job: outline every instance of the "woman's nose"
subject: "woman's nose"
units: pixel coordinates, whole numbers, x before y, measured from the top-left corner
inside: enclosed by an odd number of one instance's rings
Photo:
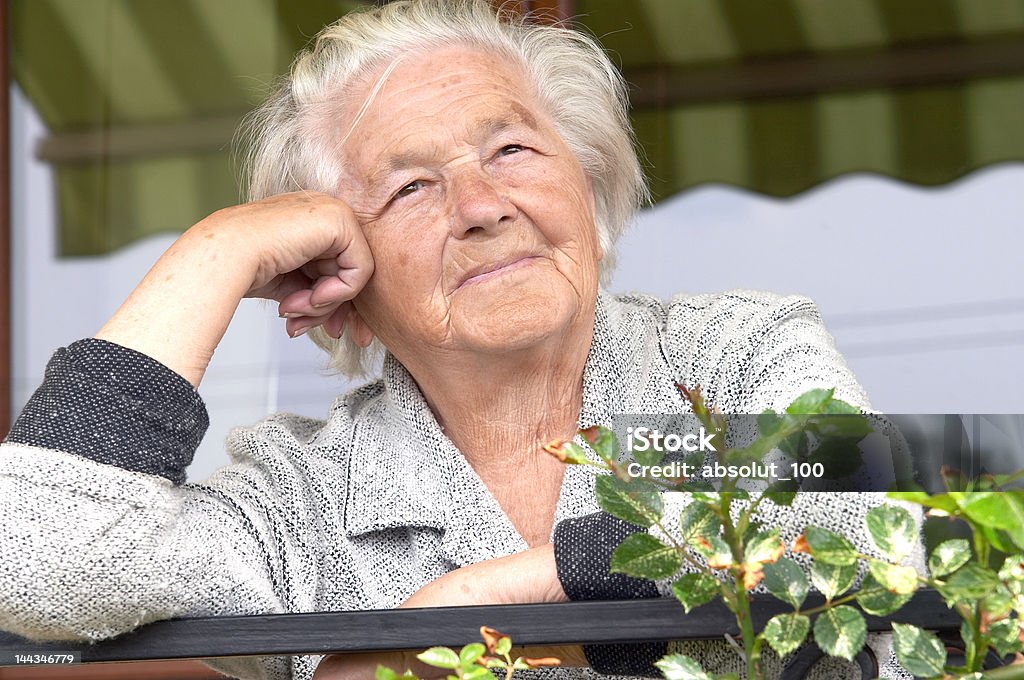
[[[453,204],[453,234],[458,238],[463,238],[477,230],[492,230],[504,226],[516,217],[518,210],[505,193],[502,186],[480,169],[471,169],[467,168],[452,180],[450,199]]]

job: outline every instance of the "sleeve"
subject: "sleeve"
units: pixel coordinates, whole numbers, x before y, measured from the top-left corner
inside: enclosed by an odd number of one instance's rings
[[[754,317],[753,323],[760,326],[752,336],[749,359],[738,366],[737,382],[742,386],[739,402],[732,411],[739,413],[759,413],[768,407],[780,412],[800,395],[813,388],[834,388],[835,397],[866,410],[872,409],[868,397],[837,348],[833,337],[824,324],[816,305],[807,298],[788,296]]]
[[[281,502],[280,487],[300,483],[299,472],[280,466],[273,471],[252,461],[224,468],[203,485],[180,485],[207,424],[205,408],[192,386],[172,371],[135,351],[96,340],[85,340],[58,352],[50,363],[45,380],[15,424],[0,453],[0,579],[0,628],[36,640],[96,640],[115,636],[152,621],[176,617],[279,613],[302,604],[303,595],[288,590],[288,583],[316,583],[311,551],[300,550],[298,528],[316,522],[308,509]],[[247,659],[231,668],[245,677],[290,677],[287,660]]]
[[[663,336],[663,348],[667,359],[679,378],[690,386],[700,384],[707,399],[727,414],[758,413],[768,408],[781,410],[801,394],[813,388],[835,388],[835,397],[866,409],[871,409],[869,399],[836,347],[833,337],[825,327],[816,305],[809,298],[793,295],[783,296],[757,291],[735,290],[718,295],[682,296],[670,301]]]
[[[652,598],[662,596],[655,583],[647,580],[610,573],[611,556],[615,548],[628,536],[642,530],[639,526],[628,523],[603,512],[564,520],[555,527],[554,546],[557,575],[564,591],[570,600],[607,600]],[[656,677],[661,676],[653,663],[667,653],[668,643],[655,643],[584,645],[584,652],[591,667],[602,674]]]

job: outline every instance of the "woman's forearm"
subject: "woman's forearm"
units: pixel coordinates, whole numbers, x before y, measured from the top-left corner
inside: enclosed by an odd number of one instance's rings
[[[335,337],[340,336],[351,301],[373,273],[373,259],[356,216],[344,202],[325,194],[297,192],[220,210],[193,226],[162,256],[114,316],[95,337],[143,352],[181,375],[197,387],[218,344],[222,338],[242,297],[250,296],[278,300],[293,336],[320,324]]]
[[[519,604],[549,602],[567,602],[568,598],[562,588],[557,574],[553,545],[547,544],[515,554],[470,565],[448,573],[420,589],[401,605],[402,608],[414,608],[448,606],[462,606],[492,604]]]
[[[253,277],[251,267],[241,259],[244,252],[227,232],[220,232],[201,222],[177,240],[154,265],[129,297],[95,337],[130,348],[150,356],[181,375],[194,386],[198,386],[212,357]]]

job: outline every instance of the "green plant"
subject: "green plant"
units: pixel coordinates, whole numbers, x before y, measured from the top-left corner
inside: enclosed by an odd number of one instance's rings
[[[520,656],[513,660],[511,656],[512,640],[493,628],[483,626],[480,630],[484,643],[472,643],[465,646],[458,652],[448,647],[433,647],[417,655],[417,659],[430,666],[451,671],[447,676],[447,680],[497,680],[493,671],[502,671],[503,677],[508,680],[516,670],[526,670],[560,665],[559,659],[549,657],[545,658],[533,658]],[[417,676],[409,670],[400,675],[390,668],[378,666],[375,674],[376,680],[417,680]]]
[[[893,623],[894,649],[902,665],[915,675],[929,678],[978,677],[989,648],[1002,657],[1014,653],[1021,662],[1024,613],[1024,491],[1003,489],[1024,474],[990,477],[972,483],[946,470],[947,493],[931,495],[923,491],[891,491],[889,497],[926,506],[930,516],[940,515],[967,523],[974,540],[950,539],[936,546],[928,558],[929,575],[901,563],[919,543],[917,525],[907,510],[892,503],[870,509],[865,520],[868,537],[884,559],[859,552],[846,536],[808,525],[790,549],[811,555],[810,580],[797,562],[789,557],[777,529],[759,525],[754,518],[761,503],[792,505],[798,491],[795,482],[771,482],[756,498],[739,486],[742,478],[729,473],[715,483],[691,477],[634,479],[620,460],[620,446],[614,432],[601,426],[579,431],[601,460],[592,462],[580,445],[559,441],[548,444],[545,450],[567,463],[593,466],[608,473],[595,477],[597,501],[610,514],[648,529],[654,526],[658,535],[642,532],[626,538],[612,554],[612,571],[654,580],[675,577],[686,562],[693,570],[671,582],[672,591],[688,612],[719,597],[735,615],[741,634],[737,650],[745,657],[747,678],[763,678],[762,651],[765,642],[782,656],[796,649],[812,631],[815,643],[826,653],[851,660],[866,644],[866,624],[861,612],[886,616],[900,609],[919,587],[935,588],[963,618],[964,665],[948,665],[946,648],[935,634],[909,624]],[[856,444],[873,430],[859,410],[833,397],[833,390],[813,390],[800,396],[781,415],[768,410],[757,417],[757,439],[743,448],[726,448],[726,418],[706,405],[698,387],[691,390],[676,385],[711,438],[721,470],[757,463],[775,449],[791,460],[824,463],[843,477],[860,457]],[[750,591],[761,582],[770,594],[794,608],[769,620],[763,630],[755,632],[750,607]],[[669,655],[656,664],[669,680],[724,680],[737,675],[708,675],[695,660],[682,655]],[[664,522],[664,490],[689,492],[691,500],[682,511],[677,532],[668,530]],[[986,678],[1024,678],[1024,663],[1017,663],[984,673]],[[823,606],[802,608],[811,583],[826,597]],[[660,454],[646,450],[633,452],[636,461],[649,467],[660,463]],[[700,466],[705,454],[697,452],[685,457],[692,470]],[[851,592],[861,562],[868,571],[858,590]]]

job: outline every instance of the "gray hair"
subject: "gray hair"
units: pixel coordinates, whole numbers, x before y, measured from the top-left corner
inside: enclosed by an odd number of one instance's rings
[[[604,255],[600,265],[601,283],[607,283],[614,268],[614,245],[641,205],[650,199],[635,149],[628,113],[627,85],[597,42],[581,32],[557,26],[532,23],[512,12],[495,11],[486,0],[404,0],[348,14],[319,33],[312,45],[297,56],[289,72],[266,102],[246,118],[239,139],[247,146],[242,165],[248,184],[248,199],[254,201],[284,192],[307,190],[336,195],[341,173],[338,129],[344,124],[355,125],[355,120],[339,121],[347,90],[370,73],[410,51],[459,45],[482,48],[520,64],[542,105],[593,184],[596,229]],[[338,341],[316,327],[309,336],[330,355],[330,367],[350,377],[368,374],[373,356],[382,350],[379,341],[364,351],[345,333]]]

